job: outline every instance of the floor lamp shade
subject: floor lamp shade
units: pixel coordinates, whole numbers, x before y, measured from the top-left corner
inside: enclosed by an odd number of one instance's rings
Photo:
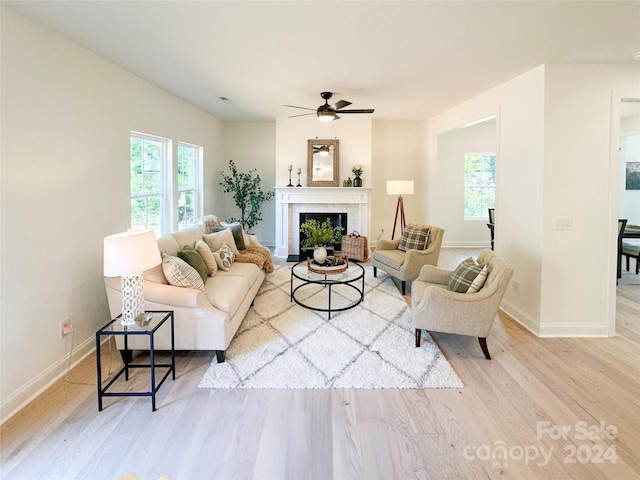
[[[122,307],[122,324],[127,325],[132,325],[144,315],[144,308],[143,271],[161,263],[161,258],[154,230],[130,230],[129,231],[108,236],[104,238],[104,275],[108,277],[121,277]]]
[[[397,195],[398,197],[394,222],[391,239],[394,239],[396,227],[398,220],[398,216],[400,216],[400,229],[402,233],[406,224],[404,210],[403,199],[403,195],[414,195],[414,180],[408,180],[406,181],[387,181],[387,195]]]

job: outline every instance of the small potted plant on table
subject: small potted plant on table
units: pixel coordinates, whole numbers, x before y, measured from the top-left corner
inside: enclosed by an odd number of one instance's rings
[[[333,227],[329,217],[324,222],[320,222],[314,219],[309,219],[300,225],[300,230],[306,237],[302,243],[302,247],[307,250],[312,249],[314,260],[321,265],[325,261],[328,254],[327,249],[333,250],[335,244],[340,244],[342,241],[342,232],[344,228],[339,226]]]

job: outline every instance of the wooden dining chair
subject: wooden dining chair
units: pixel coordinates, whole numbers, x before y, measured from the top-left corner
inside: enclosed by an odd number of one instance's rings
[[[628,220],[626,219],[618,219],[618,238],[617,261],[617,279],[621,278],[621,272],[622,250],[622,236]],[[616,284],[618,283],[618,279],[616,282]]]

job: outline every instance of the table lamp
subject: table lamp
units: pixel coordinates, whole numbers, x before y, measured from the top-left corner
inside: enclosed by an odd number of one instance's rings
[[[387,195],[398,195],[398,196],[393,229],[391,238],[393,241],[399,213],[400,215],[400,224],[401,234],[403,233],[405,225],[406,226],[403,202],[403,195],[414,195],[414,180],[409,180],[405,181],[399,180],[401,181],[387,181]]]
[[[142,320],[144,309],[143,271],[161,263],[161,258],[154,230],[130,230],[109,236],[104,238],[104,275],[108,277],[121,277],[122,313],[121,324],[126,325],[133,325]]]

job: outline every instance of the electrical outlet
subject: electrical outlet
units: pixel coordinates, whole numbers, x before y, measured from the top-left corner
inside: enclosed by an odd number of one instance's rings
[[[66,320],[60,323],[59,326],[60,338],[72,332],[73,332],[73,328],[71,324],[70,319],[66,319]]]
[[[556,217],[555,220],[555,230],[564,230],[569,231],[573,229],[573,218],[571,217]]]

